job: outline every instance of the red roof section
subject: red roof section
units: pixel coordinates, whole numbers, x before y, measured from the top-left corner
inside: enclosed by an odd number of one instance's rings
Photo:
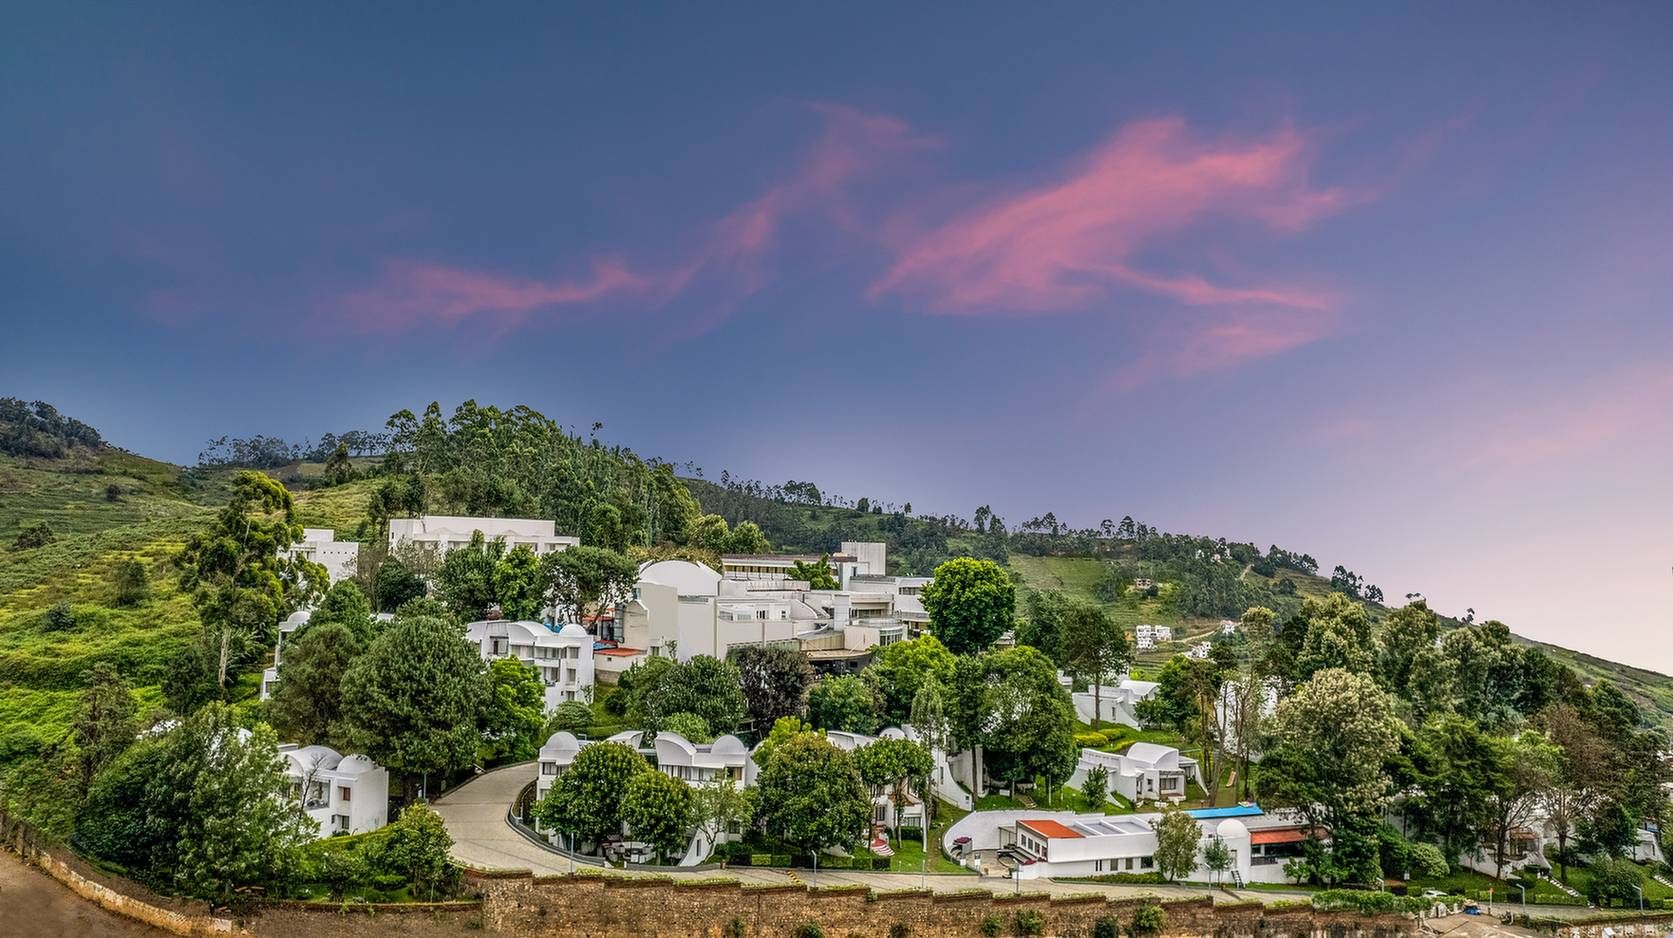
[[[1250,835],[1251,845],[1266,845],[1298,843],[1308,839],[1308,832],[1298,828],[1282,828],[1252,831]]]
[[[616,647],[614,648],[599,648],[594,650],[594,655],[611,656],[632,656],[643,654],[643,650],[623,647]]]
[[[1049,839],[1074,838],[1081,838],[1081,834],[1055,820],[1040,819],[1038,820],[1022,820],[1018,823],[1025,826]]]

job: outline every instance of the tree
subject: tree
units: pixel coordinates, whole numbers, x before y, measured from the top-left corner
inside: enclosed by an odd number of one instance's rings
[[[344,720],[349,742],[391,771],[405,775],[410,794],[412,775],[434,772],[444,773],[473,764],[479,739],[478,728],[485,715],[490,693],[486,670],[478,652],[464,640],[457,627],[439,618],[419,616],[395,620],[349,668],[342,682]]]
[[[275,623],[308,591],[317,590],[323,579],[323,568],[305,561],[280,556],[280,552],[301,539],[302,527],[296,522],[292,498],[280,483],[259,472],[244,470],[234,476],[231,498],[208,531],[194,534],[173,560],[181,573],[181,589],[190,592],[204,630],[202,640],[221,692],[240,667],[253,660],[252,652],[265,645]]]
[[[361,652],[360,642],[350,628],[337,621],[310,625],[289,642],[278,669],[279,682],[270,705],[274,725],[288,737],[306,743],[327,742],[340,739],[344,731],[343,678]]]
[[[881,701],[883,717],[890,724],[899,725],[909,719],[912,703],[923,686],[932,682],[945,686],[952,682],[957,658],[931,633],[915,639],[890,643],[877,649],[869,666],[862,672],[862,676],[876,691]]]
[[[808,733],[823,736],[823,730],[817,730],[810,724],[798,718],[792,717],[782,717],[776,721],[767,735],[757,746],[753,754],[754,760],[758,766],[764,766],[771,760],[772,756],[781,745],[798,735]]]
[[[707,514],[699,517],[693,525],[689,538],[691,544],[701,549],[717,555],[728,552],[731,534],[729,526],[724,517],[716,514]]]
[[[1590,867],[1590,877],[1587,885],[1586,896],[1589,901],[1598,906],[1603,907],[1617,901],[1624,905],[1635,903],[1641,894],[1643,875],[1638,866],[1630,861],[1611,857],[1601,857],[1594,860]]]
[[[451,859],[452,840],[440,816],[425,803],[416,803],[407,806],[396,820],[386,828],[377,862],[380,868],[400,876],[411,888],[413,895],[434,899],[436,892],[449,886],[458,875],[458,868]]]
[[[1523,664],[1522,651],[1505,625],[1496,621],[1488,621],[1478,626],[1454,629],[1441,639],[1440,656],[1451,662],[1455,681],[1454,705],[1458,713],[1477,722],[1490,732],[1505,731],[1520,719],[1516,707],[1522,688]]]
[[[139,560],[130,558],[119,563],[114,570],[112,577],[115,605],[130,607],[142,604],[149,597],[149,579],[145,566]]]
[[[1489,841],[1492,810],[1490,794],[1498,780],[1500,764],[1494,742],[1474,723],[1451,714],[1420,729],[1410,755],[1416,776],[1416,790],[1407,800],[1407,814],[1425,834],[1437,838],[1449,859],[1456,859],[1462,851]]]
[[[169,817],[174,825],[178,863],[172,879],[184,891],[224,907],[242,886],[273,884],[294,851],[309,839],[314,826],[294,797],[277,750],[278,741],[271,728],[259,723],[246,739],[238,732],[230,709],[212,703],[168,735],[168,761],[160,778],[147,787],[147,805],[165,808],[152,814],[155,823]]]
[[[375,574],[374,587],[377,606],[379,610],[394,610],[410,600],[425,596],[427,592],[425,580],[400,560],[392,557],[383,562]]]
[[[1086,604],[1074,604],[1063,619],[1063,663],[1067,669],[1086,678],[1092,686],[1094,701],[1093,728],[1098,727],[1100,720],[1102,682],[1123,669],[1130,659],[1130,649],[1123,629],[1115,624],[1103,608]]]
[[[534,758],[543,741],[545,695],[544,686],[535,668],[515,659],[505,658],[492,661],[488,666],[489,695],[483,735],[485,756],[492,762],[519,762]]]
[[[1109,791],[1109,782],[1107,769],[1101,765],[1094,765],[1087,773],[1082,783],[1081,792],[1084,800],[1089,809],[1100,810],[1104,807],[1108,799]]]
[[[605,741],[589,744],[580,750],[570,766],[534,808],[532,814],[543,826],[570,836],[574,843],[598,843],[607,835],[619,833],[622,825],[622,799],[629,783],[639,774],[654,771],[639,753],[625,744]]]
[[[518,621],[539,620],[542,616],[546,588],[545,573],[541,559],[528,544],[518,544],[498,559],[493,574],[493,583],[495,596],[506,618]]]
[[[691,788],[683,782],[657,771],[645,771],[637,774],[629,780],[622,794],[621,817],[636,838],[654,846],[659,860],[671,855],[677,858],[688,844],[694,821],[694,796]]]
[[[746,705],[738,669],[730,662],[699,655],[686,662],[662,668],[654,679],[636,683],[632,690],[647,728],[653,731],[660,729],[663,720],[677,713],[692,713],[702,718],[710,730],[717,733],[730,733],[735,731],[744,714]]]
[[[736,525],[732,530],[727,542],[727,549],[730,553],[748,555],[766,554],[771,548],[768,540],[760,527],[754,521],[746,520]]]
[[[1153,855],[1158,874],[1168,881],[1175,881],[1191,874],[1196,867],[1200,829],[1195,819],[1177,806],[1169,806],[1150,823],[1158,841]]]
[[[949,726],[940,683],[932,680],[924,682],[913,698],[907,725],[916,731],[920,740],[933,751],[945,752],[949,745]]]
[[[435,584],[438,595],[455,618],[467,622],[481,620],[487,615],[488,607],[496,602],[494,575],[505,552],[504,539],[487,540],[481,531],[474,531],[467,546],[447,551],[435,576]]]
[[[695,744],[711,743],[715,737],[707,722],[699,715],[687,712],[680,712],[667,717],[661,721],[659,732],[674,733]]]
[[[726,834],[740,832],[751,823],[755,808],[754,790],[744,788],[722,774],[717,774],[694,790],[694,817],[709,830],[712,839],[718,840]]]
[[[60,601],[48,608],[41,618],[41,628],[48,632],[62,632],[74,630],[77,623],[77,618],[73,608],[68,602]]]
[[[138,732],[137,705],[130,686],[109,663],[101,662],[94,666],[90,675],[88,688],[83,692],[72,728],[72,735],[79,758],[80,788],[85,792],[96,775],[109,765],[134,742]]]
[[[899,838],[900,813],[909,801],[909,793],[915,787],[922,791],[933,768],[929,751],[921,744],[904,738],[894,739],[879,739],[857,750],[854,754],[854,760],[862,781],[876,792],[888,795],[893,805],[894,834],[897,842]]]
[[[995,562],[964,557],[947,561],[935,569],[933,580],[922,589],[922,602],[931,619],[931,632],[954,654],[968,654],[986,650],[1012,625],[1015,601],[1015,586],[1007,573]]]
[[[319,606],[311,615],[307,624],[291,637],[293,641],[313,628],[327,624],[341,624],[349,630],[362,649],[374,639],[375,624],[370,606],[364,594],[352,580],[344,580],[332,585],[327,591]]]
[[[1325,827],[1333,833],[1332,851],[1344,855],[1354,844],[1341,838],[1369,820],[1375,825],[1390,795],[1390,779],[1383,766],[1399,750],[1400,726],[1387,695],[1368,677],[1340,669],[1329,669],[1316,674],[1279,704],[1271,728],[1275,744],[1262,760],[1262,792],[1278,804],[1294,807],[1313,827]],[[1362,880],[1375,879],[1375,871],[1361,868],[1348,874]]]
[[[828,554],[816,562],[797,560],[793,561],[789,579],[807,582],[811,590],[835,590],[840,588],[840,584],[830,570]]]
[[[1060,665],[1065,663],[1064,643],[1065,621],[1071,610],[1072,603],[1059,591],[1031,591],[1023,597],[1024,617],[1016,624],[1016,639],[1018,643],[1034,647]]]
[[[728,657],[738,671],[747,714],[756,728],[770,727],[779,717],[798,715],[804,710],[804,698],[814,675],[806,655],[800,649],[763,645],[733,646]]]
[[[869,735],[877,732],[879,701],[871,686],[856,675],[842,675],[825,678],[814,684],[807,694],[808,716],[813,725],[822,729],[850,732]]]
[[[1536,733],[1529,732],[1516,737],[1495,740],[1495,755],[1498,766],[1497,778],[1490,792],[1488,804],[1490,814],[1493,854],[1496,866],[1495,878],[1503,879],[1504,866],[1509,857],[1510,833],[1533,822],[1542,796],[1552,783],[1557,769],[1557,750]]]
[[[1363,606],[1341,594],[1333,594],[1322,600],[1310,599],[1304,602],[1296,618],[1307,630],[1296,660],[1299,677],[1303,682],[1319,671],[1332,668],[1338,668],[1360,673],[1371,671],[1373,647],[1368,614]]]
[[[55,538],[54,532],[47,522],[41,521],[24,527],[16,536],[11,544],[14,551],[28,550],[44,546],[51,543]]]
[[[1216,883],[1223,881],[1223,874],[1232,868],[1234,860],[1232,853],[1222,836],[1214,835],[1204,845],[1202,851],[1203,866],[1213,874]]]
[[[352,463],[347,445],[340,443],[324,463],[322,475],[327,486],[335,487],[351,482],[358,476]]]
[[[777,746],[758,778],[758,811],[769,834],[812,853],[828,847],[850,847],[863,841],[871,821],[871,804],[852,757],[815,733],[800,733]]]
[[[983,746],[986,774],[1011,783],[1032,781],[1039,775],[1060,782],[1072,774],[1077,752],[1073,737],[1075,718],[1069,695],[1058,682],[1054,665],[1041,653],[1027,645],[960,659],[953,684],[951,723],[953,736],[962,746]]]
[[[1419,599],[1393,612],[1385,619],[1377,639],[1377,672],[1385,689],[1397,694],[1411,683],[1421,651],[1433,648],[1441,633],[1439,619],[1428,607],[1424,600]]]
[[[563,731],[575,733],[585,730],[596,722],[591,706],[581,701],[563,701],[556,706],[542,731],[545,738],[556,732]]]
[[[548,595],[561,620],[584,624],[588,610],[620,605],[631,590],[638,577],[638,567],[632,560],[612,550],[582,545],[546,555],[546,578]]]
[[[1549,707],[1541,716],[1548,739],[1559,749],[1556,775],[1543,796],[1548,823],[1557,838],[1557,856],[1562,880],[1566,883],[1570,841],[1599,789],[1610,775],[1613,758],[1612,752],[1585,720],[1580,711],[1571,704],[1564,702]]]

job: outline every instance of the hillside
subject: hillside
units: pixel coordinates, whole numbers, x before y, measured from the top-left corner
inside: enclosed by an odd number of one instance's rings
[[[46,455],[0,454],[0,766],[61,737],[85,674],[97,661],[115,663],[139,689],[147,707],[158,703],[164,665],[197,631],[196,615],[179,586],[169,558],[193,531],[208,523],[223,496],[227,471],[189,470],[104,446],[73,443]],[[893,572],[928,573],[945,558],[965,553],[1004,562],[1024,589],[1054,589],[1103,606],[1122,624],[1173,624],[1178,640],[1139,655],[1140,666],[1156,666],[1214,628],[1221,615],[1184,614],[1180,607],[1200,583],[1170,577],[1170,571],[1197,570],[1238,588],[1220,600],[1227,608],[1251,594],[1284,614],[1307,597],[1329,593],[1328,578],[1284,567],[1265,577],[1240,562],[1205,567],[1141,558],[1131,542],[1093,539],[1085,554],[1051,554],[1041,548],[1054,542],[1035,534],[993,535],[956,518],[913,518],[903,510],[869,511],[829,504],[800,503],[690,478],[684,482],[705,511],[759,522],[778,551],[826,552],[845,540],[880,540],[889,543]],[[292,486],[301,523],[355,536],[380,482],[366,479],[330,488],[303,488],[318,472],[318,465],[300,464],[274,470]],[[1660,674],[1531,641],[1590,680],[1610,680],[1658,714],[1663,723],[1673,728],[1673,681]],[[150,597],[133,607],[115,605],[112,577],[119,562],[138,559],[149,576]],[[1128,592],[1111,601],[1106,581],[1117,567],[1157,581],[1153,596]],[[12,541],[23,528],[44,521],[54,536],[45,546],[16,550]],[[69,603],[74,625],[55,629],[45,613],[58,603]],[[1282,592],[1273,589],[1278,578],[1290,581]],[[1371,603],[1374,616],[1387,611]]]

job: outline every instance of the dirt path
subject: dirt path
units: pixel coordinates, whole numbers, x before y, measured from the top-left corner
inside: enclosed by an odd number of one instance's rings
[[[105,911],[77,895],[39,870],[27,865],[13,853],[0,849],[0,938],[151,938],[159,938],[167,933]]]

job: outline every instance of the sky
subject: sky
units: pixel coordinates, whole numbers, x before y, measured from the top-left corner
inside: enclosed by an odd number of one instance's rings
[[[777,5],[41,4],[9,11],[0,57],[0,394],[49,400],[133,451],[189,463],[210,437],[377,429],[393,411],[437,401],[525,404],[653,456],[768,481],[812,478],[828,491],[962,514],[987,503],[1013,524],[1048,511],[1083,526],[1128,514],[1162,529],[1286,546],[1353,569],[1394,597],[1418,591],[1444,612],[1502,619],[1524,635],[1673,673],[1673,503],[1665,490],[1673,432],[1673,6],[1473,3],[1469,4],[781,4]]]

